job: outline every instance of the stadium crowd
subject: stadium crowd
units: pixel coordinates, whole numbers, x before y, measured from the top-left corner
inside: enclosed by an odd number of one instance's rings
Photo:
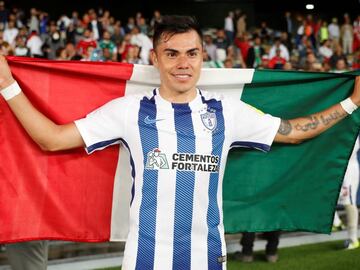
[[[360,15],[353,21],[347,13],[341,19],[334,17],[329,23],[325,20],[309,15],[285,13],[282,19],[283,29],[271,29],[266,21],[262,21],[259,26],[247,26],[246,13],[238,9],[229,13],[224,20],[224,27],[216,29],[210,28],[204,28],[204,67],[225,68],[268,68],[275,69],[315,71],[329,71],[340,72],[360,68]],[[162,19],[160,11],[155,10],[152,18],[146,18],[139,12],[133,17],[129,17],[125,25],[115,18],[109,10],[97,9],[91,9],[82,14],[74,10],[70,16],[64,14],[56,19],[46,12],[32,7],[28,14],[22,9],[13,7],[9,8],[0,0],[0,53],[8,55],[38,57],[56,60],[107,61],[114,61],[138,64],[150,64],[149,53],[152,48],[151,38],[154,24]]]
[[[229,12],[224,19],[224,28],[204,28],[204,67],[215,68],[261,68],[291,70],[300,70],[318,72],[343,72],[360,68],[360,14],[354,21],[348,14],[344,14],[342,18],[332,18],[331,22],[309,15],[285,13],[282,19],[283,25],[280,29],[272,29],[266,21],[262,21],[259,26],[247,26],[246,13],[239,9]],[[9,55],[44,58],[52,60],[109,61],[137,64],[151,64],[150,53],[152,49],[152,39],[154,25],[162,20],[161,11],[155,10],[152,18],[146,18],[139,12],[133,17],[129,17],[125,25],[115,18],[109,10],[97,9],[90,9],[83,14],[74,10],[70,16],[64,14],[58,18],[54,18],[45,11],[32,7],[28,14],[20,8],[9,8],[0,0],[0,54]],[[279,240],[279,232],[272,232],[273,236],[269,240],[267,252],[269,262],[276,262],[278,258],[276,253]],[[253,261],[252,252],[255,235],[251,234],[247,243],[242,242],[242,246],[249,249],[249,255],[244,252],[243,261],[248,262]],[[358,242],[356,248],[360,246]]]

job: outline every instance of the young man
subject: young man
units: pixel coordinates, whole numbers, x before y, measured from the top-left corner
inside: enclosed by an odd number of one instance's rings
[[[1,58],[0,77],[0,88],[10,107],[20,122],[36,143],[45,151],[55,151],[85,146],[89,153],[121,141],[130,151],[133,171],[134,189],[130,212],[130,229],[125,250],[123,269],[226,269],[226,250],[222,217],[222,182],[228,151],[232,146],[244,146],[268,151],[273,141],[285,143],[299,143],[303,140],[316,136],[341,120],[358,107],[354,104],[360,104],[360,80],[356,80],[354,94],[346,100],[312,116],[286,120],[260,113],[239,100],[228,99],[221,96],[208,93],[195,88],[201,72],[203,47],[201,30],[193,18],[182,16],[170,16],[165,18],[156,27],[153,38],[154,50],[151,55],[155,67],[159,70],[161,82],[160,87],[140,96],[135,95],[116,99],[96,110],[83,119],[64,125],[57,125],[34,108],[14,81],[4,58]],[[306,128],[314,121],[319,123],[312,128]],[[324,117],[332,120],[325,122],[321,121]]]
[[[346,226],[348,235],[348,239],[344,242],[344,248],[348,250],[359,248],[360,244],[358,240],[358,217],[359,215],[357,205],[357,194],[359,183],[359,170],[358,153],[360,145],[359,138],[357,138],[354,148],[349,160],[348,166],[346,170],[341,191],[339,197],[338,204],[343,205],[345,209],[346,217]],[[341,224],[343,224],[335,211],[334,224],[336,219]]]

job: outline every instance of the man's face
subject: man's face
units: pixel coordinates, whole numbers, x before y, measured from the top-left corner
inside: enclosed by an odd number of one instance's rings
[[[200,75],[202,64],[202,52],[203,50],[200,38],[196,31],[193,30],[188,32],[174,35],[169,38],[165,35],[162,38],[155,49],[152,53],[152,58],[154,66],[158,68],[160,74],[161,84],[160,88],[168,93],[179,94],[191,91],[196,91],[196,84]]]

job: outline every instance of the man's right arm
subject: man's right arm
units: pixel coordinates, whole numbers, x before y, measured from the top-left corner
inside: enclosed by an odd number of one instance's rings
[[[85,144],[77,128],[74,123],[71,123],[63,125],[57,125],[52,121],[36,109],[27,98],[23,92],[20,92],[19,94],[11,98],[7,102],[12,111],[18,120],[33,140],[45,151],[54,151],[70,149],[84,146]],[[11,74],[11,72],[6,60],[3,56],[0,56],[0,89],[1,91],[15,82]]]

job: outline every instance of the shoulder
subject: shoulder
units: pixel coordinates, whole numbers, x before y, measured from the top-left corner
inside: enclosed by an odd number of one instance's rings
[[[212,91],[200,90],[201,95],[203,99],[205,102],[208,101],[212,100],[217,101],[223,101],[225,99],[225,95],[220,92]]]
[[[123,110],[127,108],[133,108],[137,106],[135,105],[141,102],[139,101],[146,100],[150,100],[153,96],[153,91],[142,91],[140,92],[135,94],[131,94],[116,98],[111,100],[105,104],[106,108],[112,110]]]

